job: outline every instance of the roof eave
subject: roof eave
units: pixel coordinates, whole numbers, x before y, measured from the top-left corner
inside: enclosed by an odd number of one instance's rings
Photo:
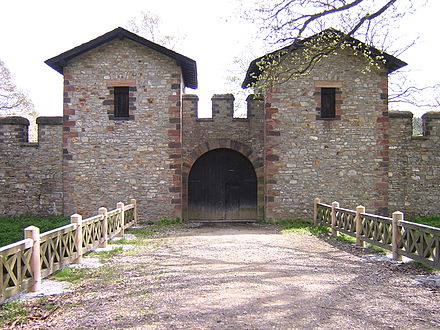
[[[269,53],[254,60],[250,64],[248,69],[244,80],[241,87],[244,89],[249,87],[257,81],[257,77],[256,79],[255,76],[261,76],[261,71],[257,64],[258,62],[266,56],[294,47],[295,50],[301,47],[303,42],[306,40],[316,37],[316,35],[310,37],[303,40],[298,41],[291,45],[282,48],[273,52]],[[379,55],[379,54],[384,56],[386,61],[384,65],[387,70],[389,74],[407,65],[407,63],[397,58],[392,55],[388,54],[377,49],[372,46],[368,46],[370,50]],[[351,41],[355,41],[357,42],[360,41],[352,37],[348,37]],[[334,29],[328,29],[334,32],[343,33]],[[254,73],[254,77],[250,76]],[[321,32],[322,34],[325,30]]]
[[[78,46],[59,55],[45,61],[45,63],[61,74],[63,74],[63,69],[69,61],[76,57],[112,40],[117,38],[121,39],[126,38],[150,48],[174,59],[179,66],[181,67],[185,86],[196,89],[198,85],[197,76],[197,66],[195,61],[187,57],[150,41],[124,29],[119,27],[90,41]]]

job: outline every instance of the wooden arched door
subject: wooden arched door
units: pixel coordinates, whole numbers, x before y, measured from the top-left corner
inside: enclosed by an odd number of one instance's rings
[[[221,148],[212,150],[199,157],[193,165],[189,174],[188,181],[188,214],[190,220],[214,220],[218,221],[247,220],[257,220],[257,178],[252,164],[245,156],[238,152],[230,149]]]

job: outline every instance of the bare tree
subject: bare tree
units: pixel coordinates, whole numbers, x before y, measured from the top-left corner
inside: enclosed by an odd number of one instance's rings
[[[412,0],[291,0],[276,0],[274,1],[265,1],[259,8],[255,20],[263,21],[263,31],[267,40],[277,44],[294,41],[311,35],[330,27],[334,27],[348,35],[355,37],[366,43],[374,45],[379,35],[382,40],[387,39],[390,28],[390,19],[396,20],[414,11]],[[388,27],[384,34],[384,27]]]
[[[36,139],[36,125],[35,120],[38,114],[35,110],[34,105],[26,94],[17,87],[13,80],[11,73],[2,60],[0,58],[0,117],[11,116],[20,116],[28,118],[31,123],[29,133],[30,140],[35,141]]]
[[[33,106],[29,99],[15,84],[13,80],[10,72],[2,60],[0,60],[0,115],[5,114],[12,112],[27,112],[33,108]]]
[[[351,48],[355,54],[365,57],[366,61],[365,72],[380,66],[386,61],[386,53],[396,56],[400,55],[415,44],[416,40],[410,42],[406,44],[402,42],[399,27],[399,23],[405,15],[412,14],[421,6],[426,5],[427,1],[401,0],[265,0],[256,5],[257,10],[247,11],[247,17],[260,26],[260,33],[269,45],[278,50],[261,57],[257,63],[258,69],[252,85],[258,84],[259,88],[265,88],[294,79],[308,73],[321,59],[338,52],[342,49]],[[439,107],[439,85],[418,87],[410,82],[404,75],[396,71],[391,78],[390,89],[390,102],[405,103],[420,106]]]
[[[127,22],[126,27],[128,29],[134,33],[138,34],[153,42],[169,48],[174,49],[185,37],[176,31],[170,34],[164,33],[162,23],[160,17],[154,13],[150,11],[142,11],[139,16],[133,17]]]

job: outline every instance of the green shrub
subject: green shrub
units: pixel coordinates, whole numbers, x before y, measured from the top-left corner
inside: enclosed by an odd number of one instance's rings
[[[440,217],[432,216],[433,217],[428,217],[412,218],[407,220],[407,221],[414,222],[440,228]]]
[[[63,226],[71,222],[70,221],[69,217],[60,216],[44,218],[40,217],[36,217],[26,216],[27,217],[7,218],[0,218],[0,246],[7,245],[23,239],[24,237],[24,228],[32,225],[38,227],[41,233]]]

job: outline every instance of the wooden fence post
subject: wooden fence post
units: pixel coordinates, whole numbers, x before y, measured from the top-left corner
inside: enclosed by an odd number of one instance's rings
[[[25,238],[29,238],[33,240],[32,251],[30,262],[31,273],[33,274],[34,284],[27,290],[30,292],[36,292],[40,290],[41,286],[41,278],[40,255],[40,228],[33,226],[29,226],[24,229]]]
[[[108,225],[108,221],[107,212],[108,212],[107,208],[103,207],[100,207],[98,211],[100,215],[103,215],[102,226],[102,234],[103,240],[99,245],[100,248],[106,248],[108,243],[108,229],[107,231]]]
[[[361,205],[360,205],[356,207],[355,225],[356,235],[356,245],[360,247],[364,247],[364,242],[361,238],[362,226],[362,220],[360,215],[363,213],[365,213],[365,207]]]
[[[134,205],[133,215],[134,213],[134,225],[137,225],[138,220],[137,209],[137,203],[136,199],[131,199],[129,203]]]
[[[319,204],[321,202],[319,198],[315,198],[314,201],[314,211],[313,220],[314,226],[318,226],[318,221],[317,216],[318,218],[317,212],[318,214],[317,208],[318,208],[317,204]]]
[[[402,212],[396,211],[397,212],[393,212],[392,217],[392,256],[393,260],[398,261],[402,261],[402,257],[403,256],[398,253],[398,246],[401,239],[401,235],[399,230],[398,229],[398,225],[399,221],[403,220],[404,216]]]
[[[76,225],[75,240],[75,244],[77,248],[78,254],[78,258],[73,261],[74,264],[81,264],[82,262],[83,249],[82,247],[83,243],[82,224],[82,216],[78,214],[73,214],[71,217],[71,223],[75,223]]]
[[[331,216],[331,221],[332,235],[337,236],[338,234],[337,230],[336,229],[336,208],[339,208],[339,203],[335,201],[335,202],[332,203]]]
[[[121,229],[116,236],[121,237],[125,236],[124,235],[125,228],[124,213],[124,203],[120,202],[118,204],[117,202],[117,207],[120,211],[121,221]]]

